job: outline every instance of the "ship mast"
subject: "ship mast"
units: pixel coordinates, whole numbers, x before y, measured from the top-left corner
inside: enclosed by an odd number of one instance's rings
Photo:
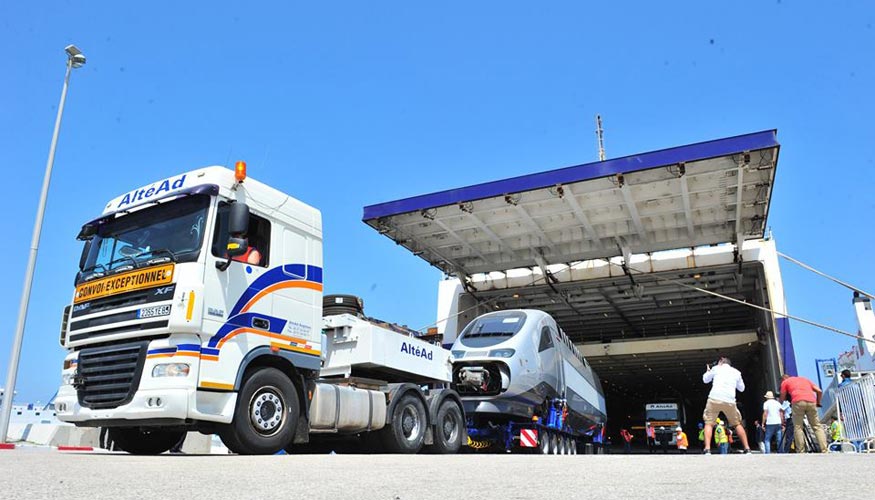
[[[599,161],[606,161],[606,156],[604,147],[603,132],[601,117],[600,115],[596,115],[596,120],[597,128],[596,133],[598,141],[598,151]]]

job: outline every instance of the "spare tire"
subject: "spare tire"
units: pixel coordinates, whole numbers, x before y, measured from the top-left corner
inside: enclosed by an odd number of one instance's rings
[[[323,298],[323,316],[329,316],[343,314],[349,314],[357,316],[364,316],[362,299],[354,295],[336,294],[334,295],[325,295]]]

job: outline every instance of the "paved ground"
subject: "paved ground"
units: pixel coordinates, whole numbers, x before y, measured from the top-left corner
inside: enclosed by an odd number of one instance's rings
[[[0,452],[0,498],[57,498],[126,500],[135,498],[274,499],[299,498],[314,499],[523,499],[602,498],[611,500],[633,498],[663,499],[686,498],[698,499],[867,498],[865,491],[875,469],[875,456],[853,455],[742,455],[718,456],[643,455],[551,456],[523,455],[458,455],[454,456],[344,455],[270,456],[266,457],[167,455],[148,457],[103,453],[74,453],[28,448]]]

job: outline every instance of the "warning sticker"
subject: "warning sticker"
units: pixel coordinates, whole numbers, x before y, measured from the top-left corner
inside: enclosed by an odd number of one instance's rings
[[[132,271],[81,284],[75,289],[74,304],[98,298],[169,283],[173,282],[174,264],[167,264],[160,266],[152,267],[145,269]]]

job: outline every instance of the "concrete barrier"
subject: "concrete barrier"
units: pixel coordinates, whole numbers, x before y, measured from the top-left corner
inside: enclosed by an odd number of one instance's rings
[[[198,432],[188,432],[182,447],[182,452],[186,454],[211,454],[211,435],[205,435]]]
[[[56,431],[46,444],[50,446],[72,446],[77,447],[88,446],[96,448],[98,447],[99,428],[82,428],[64,425],[62,426],[57,426]]]

